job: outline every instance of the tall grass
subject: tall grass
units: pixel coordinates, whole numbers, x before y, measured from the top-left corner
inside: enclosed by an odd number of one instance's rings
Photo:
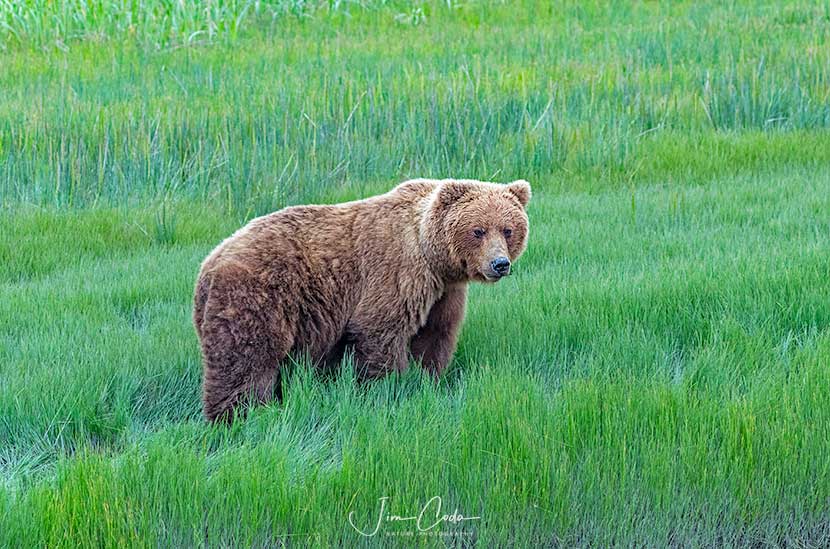
[[[94,43],[78,42],[66,53],[7,55],[0,83],[5,91],[0,106],[0,197],[17,201],[74,206],[180,196],[253,212],[319,197],[361,194],[409,176],[454,173],[483,178],[529,177],[565,188],[593,189],[612,183],[655,182],[679,173],[707,175],[751,167],[766,168],[784,163],[827,162],[829,148],[825,131],[829,127],[827,26],[820,12],[804,4],[802,20],[762,7],[640,5],[616,12],[575,4],[537,12],[532,20],[512,12],[542,7],[530,2],[522,7],[467,5],[463,8],[434,10],[427,24],[415,27],[396,23],[388,11],[361,12],[349,18],[327,12],[309,20],[282,19],[274,31],[211,48],[194,47],[156,53],[136,46],[104,48]],[[759,134],[774,144],[756,153]]]
[[[66,50],[75,42],[81,40],[104,41],[131,41],[150,48],[172,48],[218,42],[232,43],[244,31],[252,27],[268,28],[284,17],[309,17],[321,13],[342,13],[348,15],[354,10],[407,8],[398,15],[405,17],[415,11],[423,12],[422,2],[386,0],[209,0],[204,2],[192,0],[67,0],[58,2],[47,0],[1,0],[0,5],[0,48],[30,46]]]
[[[830,541],[830,290],[829,286],[830,176],[828,7],[811,3],[551,3],[524,2],[304,4],[302,16],[270,17],[277,3],[254,3],[236,25],[185,40],[213,17],[237,18],[247,3],[210,3],[195,13],[187,3],[88,4],[61,2],[3,4],[0,87],[0,546],[610,546],[826,546]],[[348,362],[334,379],[318,379],[304,363],[291,367],[283,403],[258,408],[231,428],[205,426],[199,415],[200,363],[190,317],[192,283],[204,254],[251,216],[298,202],[327,202],[369,195],[410,176],[454,176],[532,180],[531,242],[513,277],[495,286],[474,286],[456,360],[438,385],[416,370],[366,386],[354,384]],[[375,538],[360,537],[348,520],[369,527],[386,495],[393,514],[416,514],[434,495],[443,497],[443,510],[481,518],[420,533],[408,523],[388,523]],[[137,12],[135,33],[122,25],[128,10]],[[12,9],[31,15],[10,24]]]

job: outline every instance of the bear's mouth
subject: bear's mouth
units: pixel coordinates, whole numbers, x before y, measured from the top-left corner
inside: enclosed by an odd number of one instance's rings
[[[469,270],[469,276],[470,280],[485,283],[495,283],[499,281],[510,274],[509,269],[506,273],[501,274],[494,270],[488,265],[476,269],[474,268]],[[468,265],[464,262],[465,267]]]
[[[483,282],[491,283],[495,283],[499,281],[508,274],[503,275],[496,273],[491,273],[486,271],[484,272],[479,272],[479,275]]]

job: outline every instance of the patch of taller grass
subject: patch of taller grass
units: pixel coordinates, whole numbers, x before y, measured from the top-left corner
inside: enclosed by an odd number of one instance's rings
[[[811,16],[792,24],[773,6],[680,5],[697,29],[691,34],[668,7],[657,5],[609,14],[591,11],[591,25],[581,22],[585,9],[567,5],[553,11],[528,1],[521,8],[475,3],[449,10],[435,8],[428,23],[414,28],[389,20],[385,11],[369,11],[332,21],[330,16],[282,20],[272,33],[250,33],[228,44],[153,53],[132,42],[107,49],[88,41],[75,42],[69,51],[45,56],[28,51],[6,52],[0,127],[0,197],[7,201],[77,207],[185,197],[251,216],[291,203],[351,198],[380,190],[405,177],[459,175],[489,179],[530,178],[552,189],[594,189],[685,177],[704,178],[721,170],[773,169],[783,164],[827,161],[826,129],[829,125],[827,32],[821,18]],[[537,16],[530,21],[521,16],[533,9]]]

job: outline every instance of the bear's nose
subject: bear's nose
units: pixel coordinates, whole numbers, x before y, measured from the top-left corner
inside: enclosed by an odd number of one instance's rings
[[[495,259],[491,262],[491,266],[496,273],[500,276],[504,276],[508,274],[510,269],[510,262],[508,258],[503,256]]]

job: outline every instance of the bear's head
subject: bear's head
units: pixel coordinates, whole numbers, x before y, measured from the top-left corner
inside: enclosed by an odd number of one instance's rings
[[[433,194],[427,215],[424,219],[430,241],[442,248],[438,256],[445,264],[443,270],[453,278],[483,282],[495,282],[510,273],[512,263],[525,251],[528,234],[528,219],[525,209],[531,197],[531,189],[528,181],[520,180],[507,184],[501,184],[464,180],[446,180],[440,182]]]

